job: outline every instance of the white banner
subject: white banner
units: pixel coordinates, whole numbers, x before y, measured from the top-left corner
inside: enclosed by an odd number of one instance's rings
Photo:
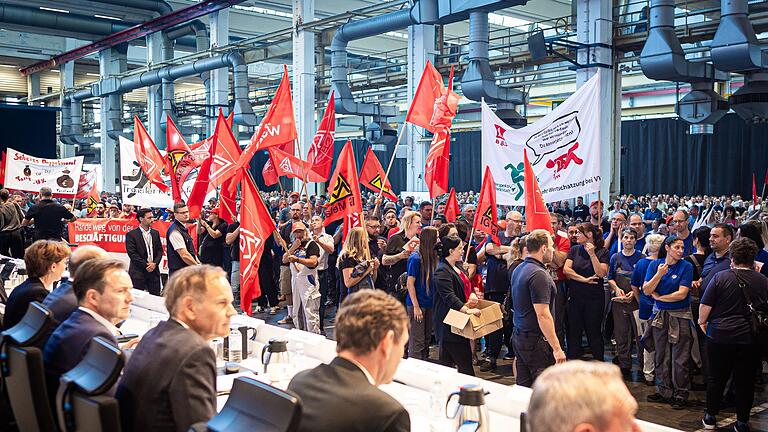
[[[545,201],[550,202],[571,198],[598,191],[600,186],[600,130],[599,126],[601,111],[599,100],[599,75],[595,75],[564,102],[544,117],[532,124],[520,129],[513,129],[498,118],[486,104],[482,102],[482,152],[483,164],[489,166],[496,183],[498,205],[524,205],[523,180],[523,150],[527,151]]]
[[[6,165],[4,185],[7,189],[31,192],[39,192],[42,187],[49,187],[55,196],[64,197],[71,197],[76,194],[82,169],[83,161],[83,156],[60,159],[48,159],[31,156],[12,149],[8,147],[6,157]]]
[[[164,193],[151,184],[137,162],[133,142],[124,137],[119,136],[120,158],[121,186],[122,200],[124,204],[138,205],[142,207],[148,207],[171,208],[173,205],[173,200],[170,192]],[[164,182],[170,186],[170,180],[168,176],[163,176]]]

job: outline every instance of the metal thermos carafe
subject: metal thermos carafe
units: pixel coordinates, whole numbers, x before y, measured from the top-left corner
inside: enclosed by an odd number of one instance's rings
[[[269,369],[280,369],[281,372],[290,365],[289,353],[287,349],[287,341],[273,338],[262,348],[262,362],[264,366],[264,373],[270,373]]]
[[[446,411],[447,413],[448,404],[454,396],[458,396],[458,405],[452,416],[447,416],[454,419],[454,426],[452,430],[457,431],[461,430],[465,426],[471,426],[471,430],[479,432],[490,432],[490,423],[488,411],[484,401],[484,389],[478,385],[471,384],[462,386],[459,391],[450,394],[446,403]]]

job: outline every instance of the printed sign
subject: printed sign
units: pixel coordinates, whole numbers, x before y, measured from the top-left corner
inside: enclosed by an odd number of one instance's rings
[[[167,192],[160,191],[156,186],[152,185],[137,161],[133,142],[121,136],[119,140],[120,153],[121,191],[124,204],[138,205],[142,207],[150,207],[169,208],[173,206],[173,201],[170,190]],[[168,176],[162,176],[165,182],[170,186],[170,180]]]
[[[72,198],[77,192],[83,163],[83,156],[60,159],[48,159],[36,157],[8,148],[6,156],[6,166],[4,182],[4,186],[9,189],[30,192],[39,192],[42,187],[49,187],[55,196]]]

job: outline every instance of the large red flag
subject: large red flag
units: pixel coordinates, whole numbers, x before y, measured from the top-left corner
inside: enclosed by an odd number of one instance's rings
[[[448,191],[448,181],[450,158],[450,131],[446,128],[439,128],[434,135],[429,151],[426,158],[424,179],[432,199]]]
[[[166,166],[165,160],[150,137],[143,125],[137,116],[134,116],[134,147],[137,161],[150,182],[163,192],[167,192],[170,188],[162,181],[161,172]]]
[[[444,215],[447,222],[451,223],[455,222],[460,212],[456,195],[454,188],[451,188],[449,196],[447,200]]]
[[[261,295],[258,272],[259,264],[264,248],[264,242],[272,233],[275,229],[275,224],[268,210],[265,206],[250,175],[246,173],[242,178],[241,184],[242,198],[240,212],[240,233],[239,237],[240,255],[240,276],[241,284],[240,291],[241,309],[250,316],[252,315],[252,301]]]
[[[456,114],[460,97],[452,91],[452,87],[446,88],[443,83],[442,77],[430,61],[427,61],[405,121],[424,128],[434,133],[441,126],[449,129],[452,119]],[[451,78],[453,75],[453,69],[451,69]],[[452,85],[452,77],[450,80]]]
[[[192,152],[185,140],[169,115],[167,115],[166,134],[167,172],[169,173],[171,180],[172,199],[176,202],[182,201],[181,190],[182,182],[180,174],[184,173],[185,178],[192,170],[191,166],[193,161],[189,156]],[[184,165],[183,169],[178,169],[182,163]]]
[[[383,191],[383,195],[389,199],[396,202],[398,199],[392,191],[391,184],[380,162],[374,153],[371,147],[369,147],[362,166],[360,174],[360,182],[369,189],[377,193],[377,194]]]
[[[242,153],[234,166],[228,166],[223,168],[220,175],[211,181],[217,186],[226,179],[234,175],[236,179],[243,174],[241,169],[247,169],[253,156],[257,151],[294,141],[297,137],[296,127],[291,97],[290,84],[288,76],[287,66],[284,65],[284,74],[273,99],[261,123],[251,139],[249,144]]]
[[[498,233],[499,229],[498,224],[498,218],[496,200],[496,191],[495,182],[491,173],[490,167],[486,166],[484,177],[477,205],[476,213],[473,225],[475,231],[483,232],[491,236],[491,239],[499,245]]]
[[[336,220],[344,218],[345,229],[361,224],[360,217],[362,213],[362,205],[360,195],[360,186],[357,173],[356,164],[351,142],[347,141],[340,155],[330,181],[331,188],[330,197],[325,210],[325,226]]]
[[[756,181],[755,174],[753,171],[752,180],[752,188],[753,202],[753,206],[756,206],[757,200],[757,194]]]
[[[100,194],[97,188],[96,182],[93,182],[91,189],[87,197],[86,205],[87,213],[87,217],[96,217],[96,207],[100,200]]]
[[[335,107],[334,92],[332,89],[328,104],[315,136],[308,152],[307,159],[311,166],[313,171],[323,177],[323,181],[327,181],[331,172],[334,151],[335,117]]]
[[[550,215],[543,197],[537,180],[527,156],[527,151],[524,151],[524,182],[525,204],[525,215],[526,231],[530,232],[536,229],[543,229],[553,234]]]

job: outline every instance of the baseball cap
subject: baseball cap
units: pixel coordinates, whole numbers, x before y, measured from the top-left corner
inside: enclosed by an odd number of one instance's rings
[[[293,224],[291,229],[291,233],[295,232],[299,230],[305,230],[306,232],[306,226],[301,222],[297,222]]]

